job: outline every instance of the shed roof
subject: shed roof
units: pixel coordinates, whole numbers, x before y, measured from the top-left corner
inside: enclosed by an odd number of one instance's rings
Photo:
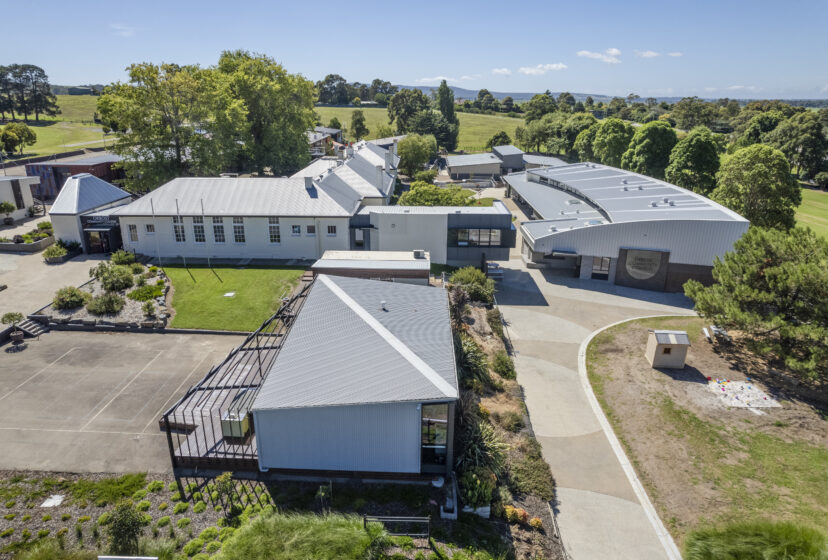
[[[380,214],[447,214],[511,214],[508,209],[500,200],[494,200],[492,207],[480,206],[400,206],[396,205],[392,206],[367,206],[360,209],[359,215]]]
[[[501,160],[496,156],[491,153],[481,153],[479,154],[469,154],[463,155],[447,156],[447,166],[450,168],[468,166],[493,164],[495,163],[500,164]]]
[[[118,201],[131,199],[131,194],[99,178],[87,173],[81,173],[69,177],[64,184],[50,209],[49,213],[55,215],[78,215]]]
[[[439,288],[335,276],[319,275],[267,375],[252,408],[262,410],[412,401],[418,402],[455,400],[459,394],[446,291]]]
[[[529,154],[523,154],[523,160],[525,164],[539,165],[544,166],[554,166],[567,165],[567,163],[559,158]]]
[[[349,268],[358,269],[389,270],[430,270],[430,256],[428,252],[424,252],[424,257],[420,258],[414,256],[414,251],[339,251],[327,250],[322,257],[313,264],[311,268],[315,270],[334,269],[345,269]]]
[[[685,345],[690,346],[690,341],[686,331],[660,330],[652,330],[653,333],[656,338],[656,341],[660,344]]]
[[[512,145],[501,145],[501,146],[492,147],[492,151],[497,155],[503,156],[512,155],[519,155],[524,153],[523,151],[516,147]]]

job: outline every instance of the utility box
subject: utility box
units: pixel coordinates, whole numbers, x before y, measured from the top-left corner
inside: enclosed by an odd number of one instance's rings
[[[647,345],[645,353],[647,359],[653,368],[661,368],[680,369],[684,368],[687,354],[690,344],[689,337],[685,331],[656,330],[649,330]]]
[[[221,426],[223,438],[245,438],[249,432],[249,415],[247,411],[239,411],[230,410],[223,412],[221,418]]]

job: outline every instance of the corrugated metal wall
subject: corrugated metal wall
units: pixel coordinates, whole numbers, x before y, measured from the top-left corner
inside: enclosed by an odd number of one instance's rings
[[[412,473],[420,473],[420,448],[421,412],[417,403],[393,403],[364,405],[255,411],[255,426],[260,466],[265,468]]]

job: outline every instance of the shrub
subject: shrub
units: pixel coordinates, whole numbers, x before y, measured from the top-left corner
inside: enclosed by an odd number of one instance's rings
[[[175,514],[180,514],[185,512],[188,511],[189,507],[189,503],[185,502],[180,502],[175,505],[173,512]]]
[[[57,244],[53,244],[45,249],[42,255],[45,258],[58,258],[66,256],[68,252],[65,248]]]
[[[516,508],[510,505],[506,505],[504,509],[505,511],[506,520],[511,523],[520,524],[524,524],[528,523],[529,519],[529,515],[527,511],[521,508]]]
[[[148,278],[156,275],[158,271],[158,267],[153,265],[149,267],[146,273],[145,273]]]
[[[826,536],[816,529],[799,526],[790,522],[755,521],[734,523],[723,527],[718,526],[694,531],[689,534],[686,540],[684,558],[688,560],[717,560],[721,558],[744,558],[818,560],[828,556],[828,546],[826,542]]]
[[[97,266],[90,269],[90,276],[101,282],[101,284],[106,291],[113,292],[127,289],[133,286],[134,282],[130,269],[124,266],[115,265],[105,262],[100,262]]]
[[[65,513],[61,515],[61,520],[64,521],[70,520],[72,516],[70,514],[66,513]]]
[[[541,519],[537,517],[534,517],[529,520],[529,525],[534,529],[540,531],[543,527],[543,523]]]
[[[551,501],[555,495],[555,483],[550,468],[543,458],[540,444],[533,438],[527,437],[524,443],[526,450],[525,454],[512,462],[509,466],[509,484],[512,490],[519,493],[532,494],[546,501]]]
[[[462,500],[464,504],[473,508],[483,507],[489,505],[492,500],[492,496],[496,483],[496,478],[492,472],[483,468],[476,468],[478,469],[469,470],[462,474],[459,481]]]
[[[97,524],[101,526],[104,526],[108,524],[111,520],[111,515],[109,512],[105,512],[99,516],[97,520]]]
[[[119,250],[112,253],[110,260],[113,264],[118,265],[129,265],[135,262],[135,256],[133,253],[123,250]]]
[[[170,483],[169,482],[168,489],[170,492],[174,492],[179,490],[179,486],[177,482],[174,481]]]
[[[129,265],[129,268],[132,274],[136,275],[143,274],[145,269],[143,264],[135,262],[134,262]]]
[[[37,536],[40,540],[46,537],[50,534],[50,530],[48,529],[43,529],[38,531]]]
[[[455,271],[449,278],[450,283],[459,285],[463,287],[473,301],[478,301],[490,304],[493,300],[495,290],[494,281],[490,279],[486,278],[485,274],[475,267],[468,266]]]
[[[46,230],[50,231],[53,230],[52,222],[48,221],[41,221],[43,222],[38,222],[37,226],[38,230],[44,231]]]
[[[142,526],[143,525],[149,525],[152,523],[153,519],[151,515],[147,513],[143,513],[141,517]]]
[[[15,513],[12,513],[4,515],[4,519],[7,520],[11,521],[12,520],[16,517],[16,515]]]
[[[189,557],[193,556],[198,553],[203,549],[204,545],[204,541],[198,538],[192,540],[185,544],[181,551]]]
[[[413,177],[413,181],[421,181],[432,184],[438,173],[437,170],[431,169],[432,170],[427,170],[416,172]]]
[[[25,522],[31,520],[32,516],[28,514],[22,516],[21,520]]]
[[[491,365],[493,370],[498,374],[505,379],[516,379],[516,372],[511,357],[504,351],[500,349],[495,355]]]
[[[0,538],[6,538],[13,534],[14,532],[14,528],[9,528],[0,532]]]
[[[111,314],[119,312],[123,307],[125,303],[124,299],[115,293],[108,293],[94,297],[89,302],[86,307],[90,313],[96,315]]]
[[[499,438],[492,425],[485,421],[475,418],[467,418],[464,423],[461,435],[461,448],[457,458],[457,466],[466,471],[478,468],[485,468],[498,475],[505,471],[506,461],[506,453],[508,446]]]
[[[488,363],[485,354],[471,336],[464,334],[460,334],[458,342],[455,345],[457,366],[460,372],[460,379],[468,385],[474,380],[486,384],[490,382],[490,378],[488,370]]]
[[[163,490],[164,486],[164,482],[159,480],[154,480],[148,484],[147,489],[149,492],[153,492],[154,493]]]
[[[26,239],[21,235],[14,235],[12,239],[13,243],[17,244],[21,244],[26,242]]]
[[[222,542],[226,541],[228,538],[232,536],[236,529],[232,527],[224,527],[219,530],[219,534],[218,539]]]
[[[504,339],[503,320],[500,311],[495,307],[487,310],[486,314],[487,322],[492,332],[502,340]]]
[[[207,554],[213,554],[217,552],[221,549],[222,545],[220,542],[216,541],[212,541],[207,543],[205,550]]]
[[[28,540],[31,536],[31,532],[27,529],[23,529],[21,533],[21,537],[23,541]]]
[[[168,508],[168,506],[167,502],[161,502],[158,507],[159,511],[163,511]]]
[[[203,513],[206,509],[206,504],[202,501],[200,501],[195,504],[193,508],[193,512],[198,514]]]
[[[151,503],[147,500],[142,500],[136,505],[136,509],[141,512],[145,512],[148,511],[151,506]]]
[[[209,541],[214,540],[218,538],[219,530],[215,527],[208,527],[202,531],[198,536],[205,541]]]
[[[111,513],[111,517],[110,521],[107,525],[107,532],[110,539],[110,551],[115,554],[122,555],[133,555],[137,553],[138,539],[142,533],[143,521],[143,517],[129,500],[121,500]]]
[[[147,493],[147,489],[139,489],[133,493],[132,497],[133,501],[142,500],[146,497]]]
[[[51,520],[52,518],[52,516],[48,514],[42,516],[42,520],[43,522],[47,522]]]
[[[518,432],[523,429],[525,425],[521,414],[513,411],[507,411],[497,416],[496,419],[501,426],[508,431],[513,432]]]
[[[160,518],[157,521],[156,525],[159,527],[164,527],[170,524],[171,520],[172,519],[168,516],[164,516]]]
[[[7,508],[11,508],[15,506],[16,505],[16,501],[12,500],[10,500],[5,503],[5,507]]]
[[[182,497],[180,492],[176,492],[172,494],[170,500],[176,502],[181,501]]]
[[[82,524],[90,521],[91,519],[91,517],[87,515],[85,515],[78,518],[78,523]]]
[[[184,518],[179,519],[176,524],[179,529],[183,529],[190,525],[192,519],[188,518],[184,517]]]

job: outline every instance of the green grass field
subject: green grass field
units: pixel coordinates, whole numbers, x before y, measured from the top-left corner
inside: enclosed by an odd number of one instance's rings
[[[504,116],[463,113],[457,113],[460,123],[460,130],[458,142],[458,150],[471,151],[485,151],[485,144],[496,132],[503,130],[514,139],[515,128],[523,124],[523,120]],[[366,138],[371,139],[377,138],[376,132],[381,124],[388,125],[388,114],[385,108],[363,108],[366,124],[370,132]],[[334,116],[347,128],[350,124],[353,107],[316,107],[316,111],[326,126]]]
[[[181,328],[227,330],[252,332],[278,309],[281,297],[289,295],[296,286],[304,268],[300,267],[251,267],[247,268],[219,267],[215,268],[170,266],[163,268],[173,284],[174,293],[172,305],[176,312],[172,322],[172,327]],[[235,292],[235,297],[223,297],[228,292]]]
[[[803,188],[802,193],[803,201],[796,213],[796,220],[801,225],[807,225],[819,235],[828,238],[828,192],[815,189]]]

